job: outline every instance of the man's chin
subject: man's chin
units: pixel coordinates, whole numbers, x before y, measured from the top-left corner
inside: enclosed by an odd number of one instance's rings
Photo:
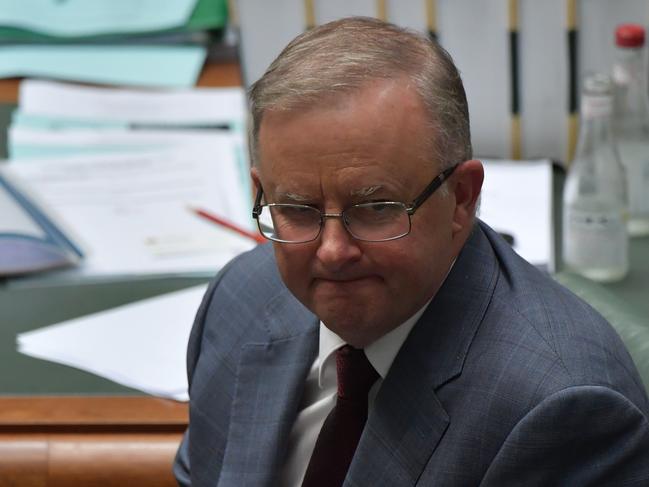
[[[323,320],[324,325],[347,343],[357,348],[363,348],[373,342],[380,334],[366,323],[351,319],[340,320],[338,317]]]
[[[316,306],[315,313],[324,324],[328,328],[337,335],[347,342],[357,347],[364,347],[376,339],[382,334],[383,324],[385,317],[385,313],[381,313],[377,306],[369,307],[358,306],[358,303],[352,303],[332,302],[330,306]]]

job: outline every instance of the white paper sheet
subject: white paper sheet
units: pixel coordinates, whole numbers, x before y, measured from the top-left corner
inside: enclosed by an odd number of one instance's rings
[[[510,234],[514,239],[513,249],[531,263],[538,266],[548,266],[549,271],[554,270],[552,207],[552,166],[550,160],[524,161],[483,160],[485,172],[479,217],[498,232]]]
[[[40,206],[51,212],[85,251],[85,259],[74,272],[80,276],[103,276],[190,273],[214,273],[235,255],[252,247],[254,242],[195,215],[189,207],[203,208],[244,227],[251,229],[250,196],[242,183],[235,152],[236,141],[225,133],[206,143],[183,146],[159,153],[114,154],[43,160],[11,164],[5,169],[40,202]]]
[[[188,400],[188,387],[186,375],[186,347],[194,316],[206,289],[205,284],[184,290],[166,294],[21,334],[17,338],[18,351],[30,356],[67,365],[91,372],[129,387],[141,390],[150,394],[184,401]]]
[[[25,80],[20,84],[19,101],[20,110],[26,114],[41,115],[63,119],[121,121],[127,121],[135,124],[188,125],[220,125],[235,122],[244,123],[246,116],[245,93],[242,88],[200,88],[164,91],[147,91],[131,89],[103,88],[84,86],[37,80]]]
[[[112,129],[80,129],[46,130],[30,129],[23,126],[11,126],[8,131],[8,142],[15,144],[55,145],[102,146],[112,147],[116,145],[160,147],[160,144],[171,146],[181,144],[185,145],[211,143],[215,138],[219,138],[224,133],[216,130],[133,130],[116,128]],[[236,138],[236,134],[228,134],[227,137]],[[241,135],[237,141],[243,143]]]

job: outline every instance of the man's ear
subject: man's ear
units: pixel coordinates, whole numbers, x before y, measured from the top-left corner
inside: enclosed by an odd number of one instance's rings
[[[455,207],[452,226],[453,234],[463,231],[472,225],[476,207],[479,197],[484,177],[484,172],[482,164],[479,160],[470,160],[461,164],[455,171],[453,175],[455,182],[452,187],[452,191],[455,197]]]

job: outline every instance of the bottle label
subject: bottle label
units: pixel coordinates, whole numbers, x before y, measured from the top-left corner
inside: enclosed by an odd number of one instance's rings
[[[582,270],[596,269],[605,270],[625,269],[628,264],[628,240],[626,228],[625,214],[619,210],[589,211],[568,206],[564,214],[564,259],[567,265],[575,269]]]
[[[612,97],[608,96],[601,96],[584,94],[582,97],[582,106],[581,113],[583,118],[588,119],[605,118],[611,115],[613,106]]]

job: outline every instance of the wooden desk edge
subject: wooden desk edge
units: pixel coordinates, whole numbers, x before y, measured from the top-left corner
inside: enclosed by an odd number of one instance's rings
[[[4,429],[28,429],[53,427],[60,428],[90,429],[103,427],[133,429],[151,429],[171,431],[183,431],[188,424],[188,404],[165,399],[145,396],[1,396],[0,400],[0,431]]]

